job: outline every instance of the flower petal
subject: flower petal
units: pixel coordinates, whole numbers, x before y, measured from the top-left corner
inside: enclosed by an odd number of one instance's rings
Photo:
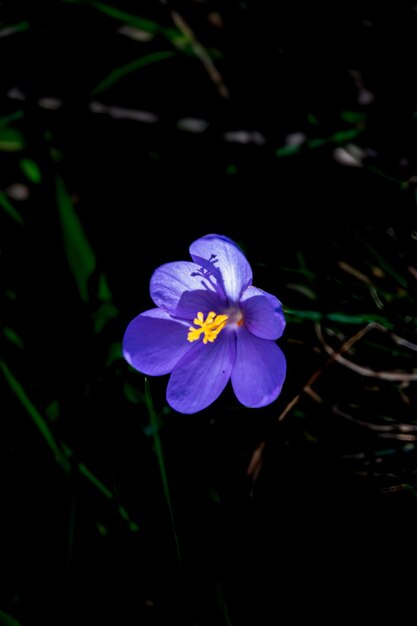
[[[181,358],[191,349],[192,345],[187,340],[187,325],[171,317],[160,309],[152,309],[141,314],[132,320],[126,330],[123,341],[123,355],[130,365],[144,374],[153,375],[161,375],[170,373]]]
[[[173,370],[167,389],[167,400],[171,407],[181,413],[191,414],[200,411],[208,406],[217,399],[229,380],[235,359],[236,353],[236,338],[233,332],[228,333],[222,332],[214,342],[205,345],[202,341],[195,345],[192,350],[185,355]]]
[[[252,280],[252,273],[251,268],[244,254],[232,240],[223,236],[212,234],[201,238],[192,243],[190,247],[190,253],[193,260],[196,264],[200,264],[220,280],[219,274],[221,274],[221,279],[224,290],[230,301],[230,304],[238,302],[242,293],[250,284]]]
[[[217,314],[221,314],[224,310],[227,304],[224,295],[221,299],[218,294],[214,292],[200,289],[201,290],[188,291],[184,292],[181,297],[178,305],[175,311],[175,317],[181,318],[192,321],[196,316],[198,312],[202,312],[206,318],[208,312],[213,311]]]
[[[186,261],[180,261],[165,264],[156,269],[151,278],[150,285],[150,294],[155,304],[170,313],[174,313],[180,299],[184,292],[204,289],[213,292],[216,290],[216,286],[212,278],[204,276],[201,271],[201,265]]]
[[[245,328],[254,335],[262,338],[275,340],[282,336],[286,324],[281,302],[274,296],[254,287],[249,287],[245,292],[241,300],[241,306],[244,318]]]
[[[277,297],[261,289],[251,285],[243,293],[241,298],[241,302],[246,300],[255,296],[265,296],[270,300],[274,307],[282,309],[282,304]]]
[[[265,406],[273,402],[279,395],[285,378],[286,370],[286,361],[284,355],[275,342],[257,337],[249,333],[246,329],[242,328],[237,334],[237,350],[236,361],[232,373],[232,386],[239,401],[246,406],[255,408]]]

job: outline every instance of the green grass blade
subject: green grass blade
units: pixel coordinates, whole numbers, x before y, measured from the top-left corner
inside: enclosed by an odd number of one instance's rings
[[[68,529],[68,536],[67,559],[67,571],[71,571],[71,566],[73,559],[74,548],[76,527],[77,505],[78,497],[77,489],[77,485],[74,483],[70,500],[69,512]]]
[[[124,77],[142,68],[173,57],[176,53],[172,51],[163,51],[146,55],[112,71],[109,75],[93,88],[92,95],[96,95],[108,89]]]
[[[83,463],[78,463],[78,469],[81,475],[83,475],[89,482],[93,484],[98,491],[106,498],[110,500],[114,499],[114,495]]]
[[[284,310],[286,316],[301,320],[306,319],[312,321],[316,321],[327,320],[345,324],[360,325],[372,323],[378,323],[388,329],[394,328],[394,326],[389,320],[382,316],[375,314],[371,314],[351,315],[339,312],[336,312],[324,314],[320,311],[308,310],[294,310],[285,307]]]
[[[283,147],[277,149],[275,153],[277,157],[283,157],[292,156],[299,153],[303,146],[301,145],[287,145],[285,146],[281,146]]]
[[[9,127],[2,127],[0,130],[0,151],[7,152],[16,152],[21,151],[25,147],[25,143],[22,132],[17,129]]]
[[[72,450],[64,443],[59,443],[50,429],[47,423],[30,400],[22,386],[17,380],[3,360],[0,360],[0,369],[11,389],[28,413],[54,455],[54,457],[66,474],[70,474],[73,456]],[[76,464],[77,471],[85,478],[108,500],[114,500],[115,496],[113,492],[82,462]],[[122,518],[127,521],[131,530],[135,532],[139,529],[138,525],[130,517],[127,511],[123,507],[119,506],[118,511]],[[0,611],[0,626],[2,625]]]
[[[345,314],[340,312],[336,312],[332,313],[329,313],[324,316],[327,320],[341,323],[352,324],[359,324],[357,325],[372,323],[378,323],[382,325],[386,328],[392,329],[394,326],[387,319],[382,316],[374,314],[352,315]]]
[[[17,620],[8,614],[0,610],[0,626],[21,626],[21,623]]]
[[[95,255],[89,243],[79,218],[75,210],[71,199],[61,178],[57,177],[56,182],[56,196],[61,224],[63,241],[65,250],[70,268],[74,276],[79,293],[83,302],[87,302],[89,298],[88,285],[89,280],[96,267],[96,260]]]
[[[101,2],[92,1],[91,4],[96,9],[112,18],[152,34],[161,34],[174,43],[176,41],[183,38],[182,32],[174,28],[166,28],[155,22],[127,12]]]
[[[365,122],[367,118],[367,114],[363,112],[359,111],[347,110],[343,110],[345,111],[342,111],[340,116],[343,121],[348,123],[351,124],[363,123]]]
[[[15,121],[17,121],[23,118],[24,116],[24,112],[23,110],[19,110],[1,118],[0,119],[0,128],[7,126],[11,123]]]
[[[100,303],[96,310],[93,312],[94,324],[94,332],[97,334],[103,330],[109,320],[117,317],[119,311],[112,301],[112,296],[105,274],[101,273],[99,277],[97,297]]]
[[[344,144],[354,139],[365,130],[362,128],[355,128],[346,130],[339,131],[327,137],[311,139],[312,140],[307,141],[306,146],[312,149],[321,147],[321,146],[334,143],[339,145]]]
[[[76,463],[76,467],[81,476],[82,476],[103,496],[110,501],[114,501],[116,496],[83,462]],[[117,509],[119,514],[128,524],[131,531],[136,532],[140,529],[138,525],[134,520],[132,520],[129,514],[124,507],[118,505]],[[67,458],[71,460],[74,457],[73,452],[64,442],[62,446]]]
[[[14,33],[24,32],[30,28],[30,23],[26,21],[21,21],[21,22],[3,27],[0,31],[0,38],[11,35],[16,34]]]
[[[39,167],[36,162],[28,158],[20,160],[19,164],[21,169],[25,175],[31,182],[35,184],[39,184],[42,180],[42,176]]]
[[[174,514],[168,479],[165,462],[162,443],[159,435],[160,421],[158,414],[155,411],[151,395],[149,382],[145,378],[145,401],[148,409],[154,442],[156,455],[158,463],[163,489],[165,499],[169,512],[170,519],[176,547],[177,554],[180,565],[182,564],[182,560],[178,536],[177,534]]]
[[[32,419],[35,425],[51,450],[56,460],[65,472],[69,474],[70,468],[70,464],[53,434],[46,422],[29,398],[24,389],[14,376],[4,361],[0,360],[0,368],[12,392],[16,395],[18,399]]]
[[[356,232],[356,236],[361,243],[364,247],[378,262],[380,266],[383,270],[394,278],[404,289],[408,289],[408,281],[395,270],[371,245]]]
[[[8,326],[3,326],[3,333],[6,338],[17,347],[20,349],[24,349],[24,344],[22,339],[21,338],[14,330],[14,329]]]
[[[230,615],[224,595],[223,586],[221,580],[218,580],[217,585],[217,602],[220,610],[223,616],[225,626],[232,626],[232,621],[231,623]]]
[[[163,26],[157,22],[128,12],[102,2],[91,0],[62,0],[68,3],[73,4],[84,5],[92,7],[111,18],[124,24],[128,25],[152,35],[160,35],[163,37],[182,52],[189,55],[194,55],[195,51],[185,35],[180,29]],[[222,58],[222,54],[218,50],[206,49],[207,54],[213,58]]]
[[[336,132],[328,137],[324,137],[311,139],[301,145],[293,146],[283,146],[275,150],[275,155],[279,157],[285,157],[294,155],[305,149],[316,149],[329,144],[336,144],[340,145],[351,141],[364,132],[364,128],[354,128]]]
[[[23,219],[16,209],[12,205],[7,196],[3,191],[0,191],[0,205],[5,211],[13,220],[21,225],[26,225]]]
[[[330,136],[327,140],[328,144],[329,143],[343,144],[354,139],[362,133],[363,133],[363,128],[353,128],[355,129],[350,129],[342,131],[337,132]]]

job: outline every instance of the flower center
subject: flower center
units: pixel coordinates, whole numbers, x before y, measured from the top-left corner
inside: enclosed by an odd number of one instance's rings
[[[187,338],[188,342],[193,342],[199,339],[202,333],[204,333],[203,343],[214,342],[218,335],[227,323],[228,315],[217,315],[215,312],[211,311],[207,316],[206,320],[204,320],[204,316],[202,312],[197,312],[197,316],[193,321],[193,325],[201,327],[199,328],[189,327],[189,332]]]
[[[229,321],[228,319],[228,324],[230,324],[232,328],[236,328],[242,326],[244,322],[243,314],[240,308],[236,306],[230,306],[226,311],[227,316],[228,314]]]

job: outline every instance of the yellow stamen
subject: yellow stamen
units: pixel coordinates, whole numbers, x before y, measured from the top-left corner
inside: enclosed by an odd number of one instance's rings
[[[197,312],[197,317],[193,320],[193,324],[201,327],[199,328],[189,327],[189,332],[187,338],[188,342],[193,342],[199,339],[202,333],[204,333],[203,343],[214,342],[220,332],[225,326],[227,323],[228,315],[217,315],[215,312],[211,311],[207,316],[206,320],[204,320],[204,316],[202,312]]]

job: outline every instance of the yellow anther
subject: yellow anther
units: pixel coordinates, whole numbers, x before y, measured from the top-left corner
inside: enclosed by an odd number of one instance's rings
[[[204,320],[204,316],[202,312],[197,312],[197,316],[193,321],[193,325],[201,327],[199,328],[189,327],[189,332],[187,338],[188,342],[193,342],[199,339],[202,333],[204,333],[203,343],[213,342],[227,323],[228,315],[217,315],[212,310],[207,316],[206,320]]]

